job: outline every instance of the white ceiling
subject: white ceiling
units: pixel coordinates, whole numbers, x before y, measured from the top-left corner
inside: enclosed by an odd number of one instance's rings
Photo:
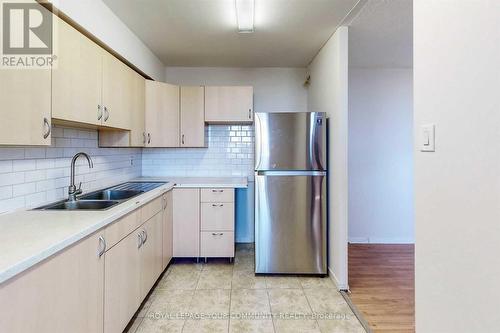
[[[234,0],[103,0],[111,9],[159,58],[166,66],[210,66],[241,67],[305,67],[312,59],[342,20],[359,0],[255,0],[255,32],[251,34],[238,34]]]
[[[413,21],[412,0],[368,0],[358,15],[349,26],[349,65],[352,67],[357,67],[402,68],[411,68],[413,63],[412,57],[413,47]]]

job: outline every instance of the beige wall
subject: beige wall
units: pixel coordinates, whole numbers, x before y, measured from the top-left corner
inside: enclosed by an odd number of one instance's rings
[[[418,333],[475,332],[482,333],[499,332],[500,328],[500,82],[500,2],[489,0],[414,0],[414,95],[415,131],[418,145],[420,125],[432,123],[436,125],[436,153],[416,152],[415,177],[416,213],[416,327]]]
[[[308,111],[326,112],[329,118],[330,130],[329,153],[330,157],[329,172],[329,188],[330,192],[329,203],[330,222],[329,231],[329,269],[339,288],[347,289],[347,233],[348,211],[348,148],[347,144],[348,134],[348,27],[340,27],[324,46],[310,64],[309,69],[311,77],[311,83],[309,87],[308,104]]]
[[[307,111],[307,90],[303,84],[306,78],[306,68],[287,68],[283,67],[249,68],[225,67],[166,67],[166,81],[170,83],[185,85],[249,85],[254,87],[254,112],[302,112]]]

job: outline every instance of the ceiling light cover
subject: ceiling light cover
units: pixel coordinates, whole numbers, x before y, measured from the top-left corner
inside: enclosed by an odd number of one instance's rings
[[[240,33],[249,33],[254,32],[254,27],[255,5],[255,0],[235,0],[236,6],[237,21],[238,25],[238,29]]]

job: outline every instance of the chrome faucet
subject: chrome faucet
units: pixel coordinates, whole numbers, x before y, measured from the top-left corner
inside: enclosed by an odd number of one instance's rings
[[[81,156],[85,157],[87,159],[89,166],[89,168],[93,168],[93,162],[89,155],[83,152],[78,152],[80,153],[75,154],[71,162],[71,168],[70,185],[68,189],[68,200],[71,201],[76,201],[76,196],[82,193],[81,187],[82,183],[80,182],[78,190],[76,187],[75,184],[75,168],[76,160]]]

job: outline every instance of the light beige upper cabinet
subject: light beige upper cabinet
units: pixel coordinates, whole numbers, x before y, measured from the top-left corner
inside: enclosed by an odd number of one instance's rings
[[[50,133],[51,115],[51,71],[49,67],[46,69],[0,69],[0,145],[50,145],[51,141]],[[39,5],[40,9],[46,11],[46,9]]]
[[[109,53],[103,50],[102,71],[102,94],[103,120],[102,125],[104,126],[122,129],[130,129],[132,124],[132,117],[133,101],[132,97],[134,88],[134,82],[132,74],[131,76],[132,69]]]
[[[92,332],[103,332],[104,255],[99,256],[104,250],[103,242],[99,240],[101,233],[96,233],[58,254],[35,266],[0,286],[0,332],[38,332],[42,333],[67,332],[83,333]]]
[[[139,306],[142,300],[141,296],[140,271],[140,254],[141,240],[140,229],[137,229],[122,240],[106,252],[105,257],[105,285],[104,302],[105,306],[104,311],[104,333],[117,333],[122,332]],[[126,223],[126,219],[115,223]]]
[[[204,116],[205,118],[204,107],[204,87],[196,86],[180,86],[180,132],[181,134],[180,147],[205,147],[205,123]]]
[[[173,192],[173,257],[198,257],[199,253],[200,222],[199,214],[200,198],[200,189],[182,188],[175,188]]]
[[[145,80],[141,75],[129,69],[127,74],[130,78],[129,82],[130,84],[129,91],[127,95],[128,116],[130,117],[130,130],[123,130],[112,128],[105,128],[101,127],[99,131],[99,147],[142,147],[146,144],[145,123]],[[108,110],[107,107],[104,108],[104,116]],[[108,121],[102,120],[106,123]]]
[[[103,117],[101,106],[102,78],[102,58],[103,50],[96,44],[65,22],[54,15],[53,19],[58,21],[58,35],[57,62],[52,71],[52,117],[61,120],[96,125],[100,125]],[[39,85],[39,89],[44,85]]]
[[[165,269],[172,258],[173,254],[173,195],[173,191],[169,191],[163,195],[163,224],[162,228],[163,240],[163,261],[162,259],[163,269]]]
[[[253,87],[249,86],[205,86],[205,121],[209,123],[249,123],[253,122]]]
[[[11,69],[0,69],[0,112],[1,116],[0,127],[0,145],[51,145],[50,131],[51,117],[51,90],[50,86],[51,76],[50,69]]]
[[[179,86],[177,86],[165,83],[147,80],[146,85],[146,147],[179,147]]]
[[[131,73],[133,86],[132,97],[131,122],[130,141],[130,145],[134,147],[139,147],[144,146],[146,142],[145,137],[145,79],[140,75],[133,71]]]

